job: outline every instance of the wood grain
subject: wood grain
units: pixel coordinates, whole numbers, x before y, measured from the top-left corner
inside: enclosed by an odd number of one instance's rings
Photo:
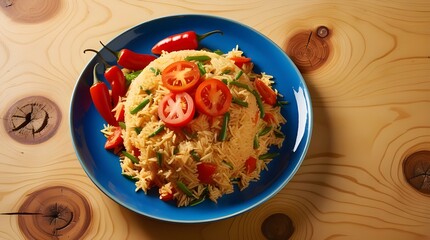
[[[64,186],[74,189],[84,196],[91,206],[92,221],[85,235],[85,239],[265,239],[261,229],[263,222],[275,213],[283,213],[291,219],[294,227],[293,239],[430,239],[430,195],[422,193],[410,186],[403,174],[403,160],[415,152],[430,151],[430,2],[417,0],[381,1],[275,1],[246,0],[232,1],[164,1],[114,0],[96,1],[0,0],[0,116],[3,117],[10,106],[22,98],[37,95],[44,96],[55,102],[61,110],[63,117],[56,134],[48,141],[35,145],[23,145],[9,138],[4,128],[0,126],[0,213],[16,212],[31,192],[51,186]],[[233,218],[211,223],[185,225],[162,222],[146,218],[121,207],[100,192],[85,174],[75,156],[68,128],[68,110],[71,95],[77,76],[93,55],[81,54],[84,48],[99,48],[99,40],[107,42],[128,28],[144,21],[163,16],[184,13],[200,13],[216,15],[239,21],[260,31],[285,50],[293,36],[301,32],[315,31],[318,26],[326,26],[330,31],[330,53],[325,63],[318,68],[303,74],[311,93],[315,119],[312,143],[305,161],[292,181],[272,199],[253,210]],[[25,239],[19,228],[17,215],[0,215],[0,239]]]

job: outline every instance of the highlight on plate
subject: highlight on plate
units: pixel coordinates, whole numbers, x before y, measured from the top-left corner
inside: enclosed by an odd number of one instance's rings
[[[159,198],[164,201],[174,201],[178,207],[196,205],[208,199],[216,203],[219,198],[235,191],[235,186],[241,191],[259,179],[261,171],[269,170],[268,163],[279,154],[268,150],[273,146],[280,148],[285,138],[280,128],[287,120],[281,115],[280,110],[283,104],[282,97],[273,86],[273,77],[265,73],[254,73],[252,59],[244,56],[237,46],[228,53],[214,52],[203,50],[184,50],[162,53],[160,57],[152,61],[142,70],[137,71],[122,68],[128,87],[126,93],[118,97],[112,110],[116,123],[109,123],[101,130],[107,139],[105,148],[118,154],[121,167],[121,174],[135,182],[135,190],[147,193],[151,189],[158,189]]]

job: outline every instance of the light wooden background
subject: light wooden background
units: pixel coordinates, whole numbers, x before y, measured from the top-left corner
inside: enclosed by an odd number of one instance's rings
[[[4,117],[12,103],[29,96],[40,95],[49,98],[59,106],[63,117],[57,133],[46,142],[34,145],[21,144],[9,138],[4,127],[0,125],[0,213],[17,212],[27,195],[37,190],[56,185],[69,187],[81,193],[90,203],[92,214],[90,226],[84,235],[85,239],[264,239],[261,229],[262,222],[272,214],[282,213],[290,217],[294,226],[293,239],[430,239],[430,195],[419,192],[408,184],[403,173],[403,162],[406,157],[418,151],[430,151],[430,0],[367,1],[237,0],[206,1],[200,0],[166,1],[112,0],[0,0],[0,116]],[[239,21],[260,31],[284,49],[294,34],[313,31],[320,25],[328,26],[330,34],[326,41],[330,44],[330,55],[321,67],[303,74],[312,95],[314,111],[314,129],[312,141],[308,154],[296,176],[280,193],[263,205],[236,217],[212,223],[196,224],[178,224],[161,222],[143,217],[121,207],[100,192],[84,173],[74,153],[68,126],[68,109],[72,91],[78,75],[93,55],[81,53],[84,48],[99,48],[99,40],[107,42],[128,28],[144,21],[167,15],[184,13],[196,13],[217,15]],[[16,215],[0,215],[0,239],[23,239]]]

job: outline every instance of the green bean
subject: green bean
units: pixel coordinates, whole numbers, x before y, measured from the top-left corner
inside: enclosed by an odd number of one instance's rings
[[[242,100],[238,98],[233,97],[232,99],[232,103],[234,103],[244,107],[248,107],[248,103],[247,102]]]
[[[257,133],[254,137],[253,142],[253,147],[254,149],[258,149],[260,145],[259,144],[259,136]]]
[[[206,71],[202,63],[200,62],[198,62],[197,65],[199,69],[201,75],[207,74],[206,73]]]
[[[235,79],[236,80],[237,80],[242,76],[243,72],[241,69],[236,76]]]
[[[223,121],[221,129],[219,136],[219,141],[225,141],[227,137],[228,124],[230,117],[230,113],[228,112],[227,111],[224,115]]]
[[[162,152],[158,151],[156,152],[157,162],[160,167],[162,164],[163,157]]]
[[[201,55],[197,56],[188,56],[184,59],[187,61],[194,61],[192,60],[196,61],[203,62],[207,61],[211,59],[209,56],[204,55]]]
[[[140,104],[130,111],[131,114],[135,114],[144,108],[150,101],[150,99],[149,98],[145,98],[147,99],[143,100]]]
[[[259,136],[263,136],[267,134],[272,130],[272,126],[267,126],[261,130],[258,134]]]
[[[257,91],[253,90],[251,93],[255,96],[257,103],[258,106],[260,111],[260,118],[264,118],[265,114],[264,106],[260,96]]]
[[[262,160],[272,159],[280,155],[280,153],[278,152],[272,152],[274,153],[269,153],[263,154],[258,157],[261,161]]]
[[[161,125],[161,126],[154,131],[154,132],[149,135],[148,134],[148,138],[149,138],[153,137],[157,135],[164,130],[164,125]]]
[[[200,155],[194,150],[194,149],[190,151],[190,154],[194,161],[195,161],[199,162],[201,159]]]
[[[136,181],[138,180],[133,177],[135,176],[131,176],[124,173],[122,173],[122,177],[123,176],[128,179],[132,181]]]
[[[176,183],[179,189],[185,194],[189,197],[193,197],[194,196],[191,190],[189,189],[188,188],[183,182],[179,181],[176,182],[178,183]]]
[[[139,162],[138,158],[131,154],[126,151],[122,151],[122,154],[126,157],[130,159],[133,163],[138,164]]]

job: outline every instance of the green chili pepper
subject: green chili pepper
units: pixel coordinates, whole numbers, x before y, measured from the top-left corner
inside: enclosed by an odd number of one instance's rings
[[[230,113],[228,112],[227,111],[224,115],[222,126],[219,136],[218,140],[221,141],[225,141],[227,137],[228,122],[229,122],[230,117]]]
[[[140,104],[130,111],[131,114],[135,114],[144,108],[150,101],[150,99],[149,98],[145,98],[147,99],[143,100]]]
[[[199,69],[201,75],[207,74],[206,73],[206,71],[202,63],[200,62],[198,62],[197,65]]]
[[[122,154],[126,157],[130,159],[133,163],[138,164],[139,162],[138,158],[137,158],[133,155],[129,153],[126,151],[122,151]]]
[[[162,164],[163,157],[162,152],[158,151],[156,152],[157,162],[160,167]]]
[[[247,102],[242,100],[238,98],[233,97],[232,99],[232,103],[234,103],[244,107],[248,107],[248,103]]]
[[[189,189],[188,188],[183,182],[179,181],[176,182],[178,183],[176,183],[179,189],[185,194],[189,197],[193,197],[193,194],[191,190]]]
[[[148,138],[154,137],[155,136],[164,130],[164,125],[162,125],[152,133],[149,135],[148,134]]]
[[[203,62],[207,61],[211,59],[209,56],[204,55],[201,55],[197,56],[188,56],[184,59],[187,61],[194,61],[192,60],[196,61]]]
[[[201,158],[199,154],[194,150],[194,149],[190,151],[190,154],[194,161],[195,161],[199,162]]]
[[[269,153],[263,154],[258,157],[261,161],[262,160],[272,159],[280,155],[280,153],[276,152],[272,153]]]

